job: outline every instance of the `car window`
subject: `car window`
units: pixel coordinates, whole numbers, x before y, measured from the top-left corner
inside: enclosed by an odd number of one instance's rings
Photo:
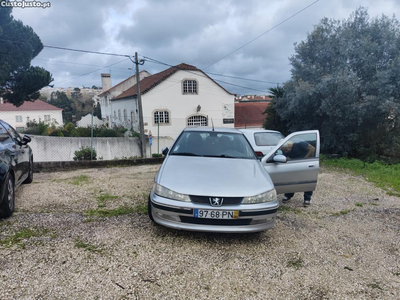
[[[13,139],[12,141],[11,137],[7,131],[1,124],[0,122],[0,143],[4,144],[8,144],[13,142]]]
[[[2,123],[2,124],[4,127],[8,132],[13,140],[17,142],[21,142],[22,140],[20,136],[15,129],[8,124],[6,123]]]
[[[254,152],[248,142],[242,134],[219,132],[213,132],[189,131],[185,131],[179,138],[173,148],[170,155],[195,156],[218,157],[233,158],[256,159]]]
[[[303,159],[314,158],[316,153],[316,148],[317,136],[314,132],[310,134],[303,134],[297,135],[290,139],[281,146],[276,154],[279,152],[286,156],[290,160]]]
[[[277,132],[257,132],[259,133],[254,133],[255,144],[258,146],[274,146],[278,144],[280,140],[284,138],[284,137],[281,133]]]

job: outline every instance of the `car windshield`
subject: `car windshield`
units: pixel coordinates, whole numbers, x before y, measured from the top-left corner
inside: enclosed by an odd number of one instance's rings
[[[260,132],[254,134],[255,142],[257,146],[273,146],[277,145],[280,140],[284,138],[284,136],[279,132]]]
[[[208,131],[204,132],[198,131],[184,131],[174,145],[170,154],[172,155],[191,156],[217,157],[230,158],[256,159],[254,152],[248,142],[242,134],[225,132],[212,132]]]

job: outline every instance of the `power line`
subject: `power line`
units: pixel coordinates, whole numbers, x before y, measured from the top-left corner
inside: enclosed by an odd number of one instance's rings
[[[52,63],[59,63],[70,64],[77,65],[88,66],[101,67],[106,68],[107,66],[96,65],[90,64],[77,63],[65,61],[61,61],[49,59],[43,58],[34,58],[37,60],[41,60],[48,61]],[[114,67],[112,68],[119,69],[129,70],[129,68],[119,67]]]
[[[71,78],[58,82],[56,83],[58,84],[68,81],[81,77],[85,76],[87,75],[101,70],[112,66],[118,64],[127,60],[129,59],[127,58],[126,58],[123,60],[110,65],[95,70],[81,75],[79,75],[75,77]],[[54,84],[56,84],[55,82]]]
[[[310,7],[316,3],[320,1],[318,0],[317,0],[306,7],[292,15],[286,19],[282,21],[273,27],[263,33],[245,44],[242,46],[231,52],[219,59],[214,62],[203,69],[204,70],[208,68],[213,65],[222,60],[241,49],[260,38],[271,31],[294,17]]]
[[[218,76],[220,76],[230,78],[236,79],[249,81],[262,83],[277,84],[282,84],[277,82],[272,82],[259,80],[246,78],[231,76],[220,74],[213,73],[209,72],[204,72],[207,74]]]
[[[122,54],[110,53],[93,51],[87,50],[83,50],[70,48],[60,47],[55,46],[43,45],[43,47],[48,48],[62,50],[78,52],[94,54],[107,55],[112,56],[129,57],[132,55]]]
[[[102,52],[86,50],[77,49],[62,47],[57,46],[43,45],[43,47],[53,49],[63,50],[70,51],[86,53],[95,54],[105,55],[114,56],[127,57],[131,57],[131,55],[126,54],[122,54],[112,53]],[[24,41],[20,41],[4,39],[0,38],[0,40],[5,41],[16,43],[27,44],[31,44],[29,43]]]
[[[199,76],[210,79],[210,77],[197,74],[188,70],[182,70],[178,68],[175,66],[165,63],[159,61],[151,58],[150,57],[142,56],[149,62],[150,62],[167,66],[172,67],[181,71],[183,71]],[[220,80],[216,79],[213,79],[214,81],[223,83],[234,86],[250,90],[258,91],[259,92],[268,93],[267,91],[256,89],[248,87],[235,84]]]

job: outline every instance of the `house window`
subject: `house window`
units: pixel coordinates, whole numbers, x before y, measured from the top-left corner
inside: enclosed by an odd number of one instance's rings
[[[124,110],[124,122],[128,121],[127,120],[127,112],[125,108]]]
[[[121,121],[121,110],[118,110],[118,120]]]
[[[23,122],[22,116],[16,116],[16,122]]]
[[[155,111],[154,114],[154,123],[156,124],[160,123],[161,124],[168,124],[170,123],[169,118],[169,111]]]
[[[198,94],[197,83],[197,81],[195,80],[184,80],[183,83],[183,94]]]
[[[188,127],[203,126],[207,126],[208,124],[208,122],[207,117],[199,115],[195,115],[188,118],[188,122],[187,125]]]
[[[131,112],[131,127],[133,125],[134,121],[134,112]]]
[[[27,123],[30,122],[30,117],[29,116],[27,117],[26,118]]]
[[[50,115],[44,115],[44,120],[45,122],[49,122],[50,120]]]

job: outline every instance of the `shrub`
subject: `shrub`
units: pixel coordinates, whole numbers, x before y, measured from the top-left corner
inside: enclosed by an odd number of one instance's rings
[[[73,157],[74,161],[85,160],[90,160],[91,158],[91,151],[90,147],[83,147],[83,145],[80,149],[74,152],[75,156]],[[97,153],[95,149],[93,147],[93,155],[92,159],[95,160],[97,159]]]
[[[162,157],[162,154],[153,153],[152,156],[153,157]]]

